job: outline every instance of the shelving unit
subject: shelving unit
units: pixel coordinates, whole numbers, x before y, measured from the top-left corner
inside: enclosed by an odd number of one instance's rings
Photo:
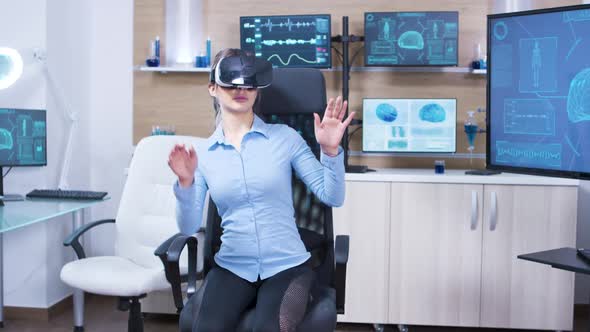
[[[434,73],[454,73],[477,74],[486,74],[486,70],[472,69],[468,67],[378,67],[352,66],[349,71],[356,72],[406,72],[413,73],[417,72]],[[334,67],[329,69],[324,69],[327,71],[342,71],[342,67]]]
[[[484,69],[472,69],[468,67],[374,67],[354,66],[349,69],[353,72],[406,72],[410,73],[414,72],[437,73],[459,73],[481,75],[486,75],[487,71]],[[137,66],[135,69],[139,71],[148,72],[157,72],[161,73],[178,72],[210,72],[210,67],[202,68],[185,66],[163,66],[157,67]],[[344,69],[340,66],[320,70],[324,71],[340,72]]]
[[[370,152],[366,152],[355,150],[349,150],[349,156],[372,157],[412,157],[435,158],[460,159],[486,159],[486,153],[475,153],[471,154],[467,153],[419,153],[397,152],[380,153]]]
[[[171,72],[171,73],[176,72],[180,73],[185,72],[205,72],[207,73],[211,71],[209,67],[200,68],[202,67],[179,66],[165,66],[155,67],[139,66],[135,66],[135,70],[146,72],[156,72],[165,74]]]

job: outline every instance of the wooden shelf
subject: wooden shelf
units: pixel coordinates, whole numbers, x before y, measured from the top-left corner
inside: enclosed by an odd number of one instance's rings
[[[210,73],[210,67],[202,67],[180,66],[167,66],[153,67],[141,66],[137,66],[135,69],[139,71],[148,72],[157,72],[165,74],[166,73],[171,73],[178,72],[176,73],[189,72],[201,72]]]
[[[355,66],[350,69],[353,72],[411,72],[440,73],[460,73],[482,75],[486,75],[487,70],[483,69],[472,69],[468,67],[371,67]],[[211,72],[209,67],[204,68],[187,66],[163,66],[157,67],[137,66],[135,69],[140,71],[165,73],[172,72]],[[340,72],[342,71],[342,67],[333,67],[320,70],[325,71],[331,71]]]

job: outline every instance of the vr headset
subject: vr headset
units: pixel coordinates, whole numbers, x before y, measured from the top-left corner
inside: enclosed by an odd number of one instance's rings
[[[270,85],[273,77],[272,72],[272,64],[265,60],[257,58],[251,55],[238,55],[223,58],[219,61],[215,69],[210,72],[210,82],[226,88],[264,88]]]

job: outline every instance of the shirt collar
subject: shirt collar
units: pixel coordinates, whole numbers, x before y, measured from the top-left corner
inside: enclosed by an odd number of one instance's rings
[[[222,123],[220,122],[217,126],[213,134],[209,137],[208,142],[209,149],[213,148],[216,145],[222,145],[226,144],[225,141],[225,137],[223,132]],[[265,138],[269,138],[269,125],[262,120],[261,118],[254,114],[254,120],[251,128],[248,133],[252,132],[256,132],[262,134]]]

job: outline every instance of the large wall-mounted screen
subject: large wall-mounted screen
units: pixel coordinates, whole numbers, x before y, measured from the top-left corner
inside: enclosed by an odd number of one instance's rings
[[[488,115],[487,160],[488,168],[507,171],[590,179],[590,39],[585,37],[590,34],[590,6],[582,5],[488,16]]]

